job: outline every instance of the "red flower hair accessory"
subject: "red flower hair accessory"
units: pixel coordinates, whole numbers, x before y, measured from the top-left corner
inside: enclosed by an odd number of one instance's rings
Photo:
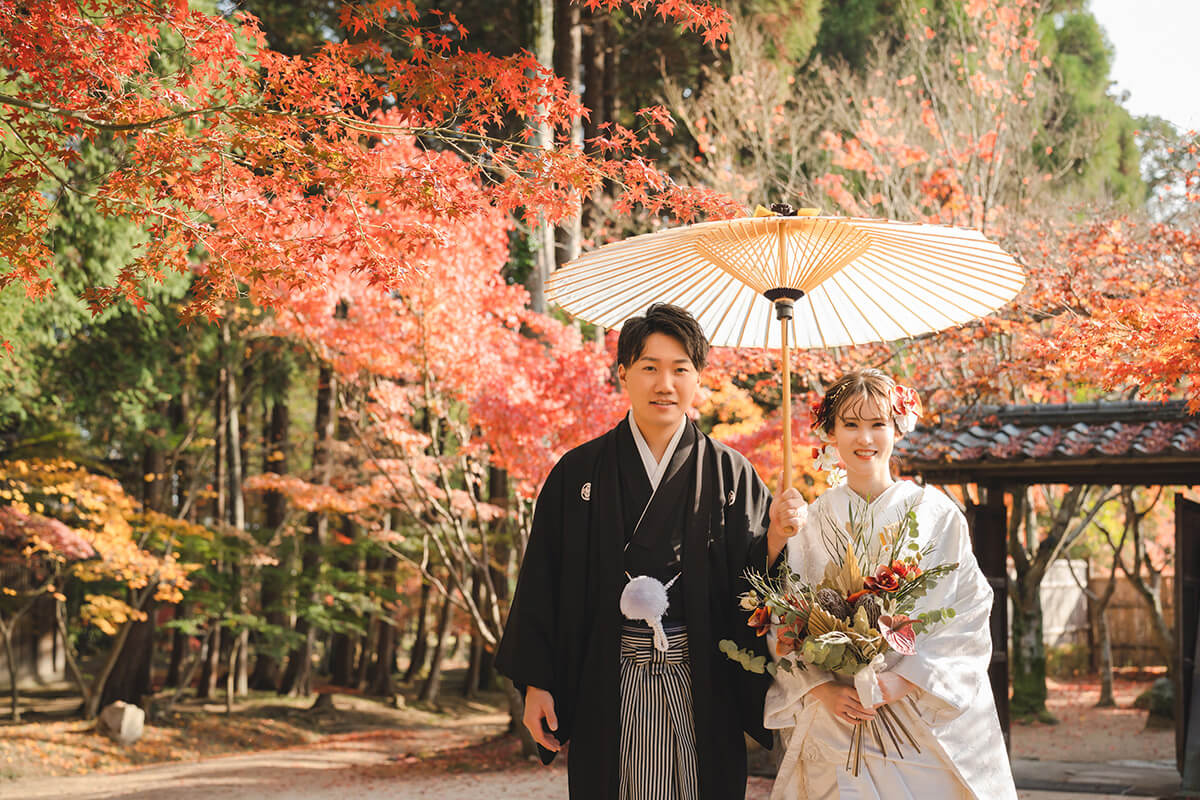
[[[822,398],[811,403],[809,408],[810,412],[811,429],[818,439],[824,442],[831,442],[830,432],[826,430],[822,424],[818,422],[825,400]]]
[[[902,435],[910,432],[914,429],[919,418],[923,412],[921,401],[915,390],[909,387],[896,384],[893,391],[892,402],[892,411],[895,418],[897,430]]]

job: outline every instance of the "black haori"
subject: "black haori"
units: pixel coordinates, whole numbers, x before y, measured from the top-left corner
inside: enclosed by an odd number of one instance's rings
[[[559,741],[570,742],[569,781],[571,800],[616,800],[619,796],[621,715],[619,598],[626,583],[623,531],[640,516],[649,495],[631,499],[623,478],[641,469],[627,419],[604,435],[567,453],[553,469],[540,492],[521,573],[495,666],[523,691],[529,685],[549,690],[555,698]],[[684,579],[671,592],[672,606],[681,601],[679,616],[686,619],[696,738],[698,800],[722,800],[744,797],[746,775],[743,730],[769,748],[772,738],[762,726],[763,699],[770,677],[746,673],[717,650],[718,640],[729,638],[765,654],[764,645],[745,624],[735,598],[749,588],[742,576],[748,564],[764,570],[770,494],[742,454],[712,440],[689,421],[687,463],[672,471],[659,488],[665,501],[675,488],[681,493],[662,506],[666,512],[683,508],[680,566]],[[631,574],[652,574],[652,569],[630,569]],[[542,750],[543,761],[550,763],[555,754]],[[663,552],[660,538],[648,550]]]

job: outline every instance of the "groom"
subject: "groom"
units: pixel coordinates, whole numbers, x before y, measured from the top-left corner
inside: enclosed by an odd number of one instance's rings
[[[748,626],[735,598],[748,588],[742,576],[747,566],[762,571],[775,564],[790,535],[804,524],[805,500],[791,488],[775,502],[744,456],[706,436],[689,417],[709,348],[697,321],[682,308],[656,303],[642,316],[626,321],[619,336],[617,373],[632,410],[613,430],[567,453],[550,472],[537,499],[532,528],[496,665],[525,694],[525,720],[547,764],[570,741],[568,769],[571,800],[727,800],[745,797],[746,769],[743,730],[768,748],[772,739],[762,726],[763,699],[770,678],[751,675],[718,651],[718,641],[727,638],[765,655],[764,644]],[[624,591],[630,580],[644,575],[667,587],[660,642],[646,621],[621,616],[637,603]]]

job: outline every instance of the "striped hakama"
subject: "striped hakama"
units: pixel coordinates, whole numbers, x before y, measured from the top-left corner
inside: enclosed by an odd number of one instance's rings
[[[693,698],[686,627],[667,627],[668,652],[655,650],[651,629],[625,625],[622,630],[620,656],[621,722],[620,745],[620,800],[698,800]]]

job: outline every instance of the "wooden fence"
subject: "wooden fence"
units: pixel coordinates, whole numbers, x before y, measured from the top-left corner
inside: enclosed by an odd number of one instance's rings
[[[1044,641],[1048,648],[1067,646],[1084,646],[1091,650],[1099,643],[1098,632],[1091,629],[1090,600],[1081,588],[1081,584],[1087,585],[1091,594],[1098,595],[1104,591],[1108,577],[1107,571],[1090,570],[1085,560],[1063,560],[1054,563],[1048,570],[1041,587]],[[1166,664],[1156,642],[1152,616],[1146,602],[1126,577],[1119,574],[1116,589],[1106,609],[1114,666],[1160,666]],[[1173,626],[1174,577],[1165,576],[1160,589],[1167,626]],[[1091,662],[1095,667],[1097,660],[1093,657]]]

